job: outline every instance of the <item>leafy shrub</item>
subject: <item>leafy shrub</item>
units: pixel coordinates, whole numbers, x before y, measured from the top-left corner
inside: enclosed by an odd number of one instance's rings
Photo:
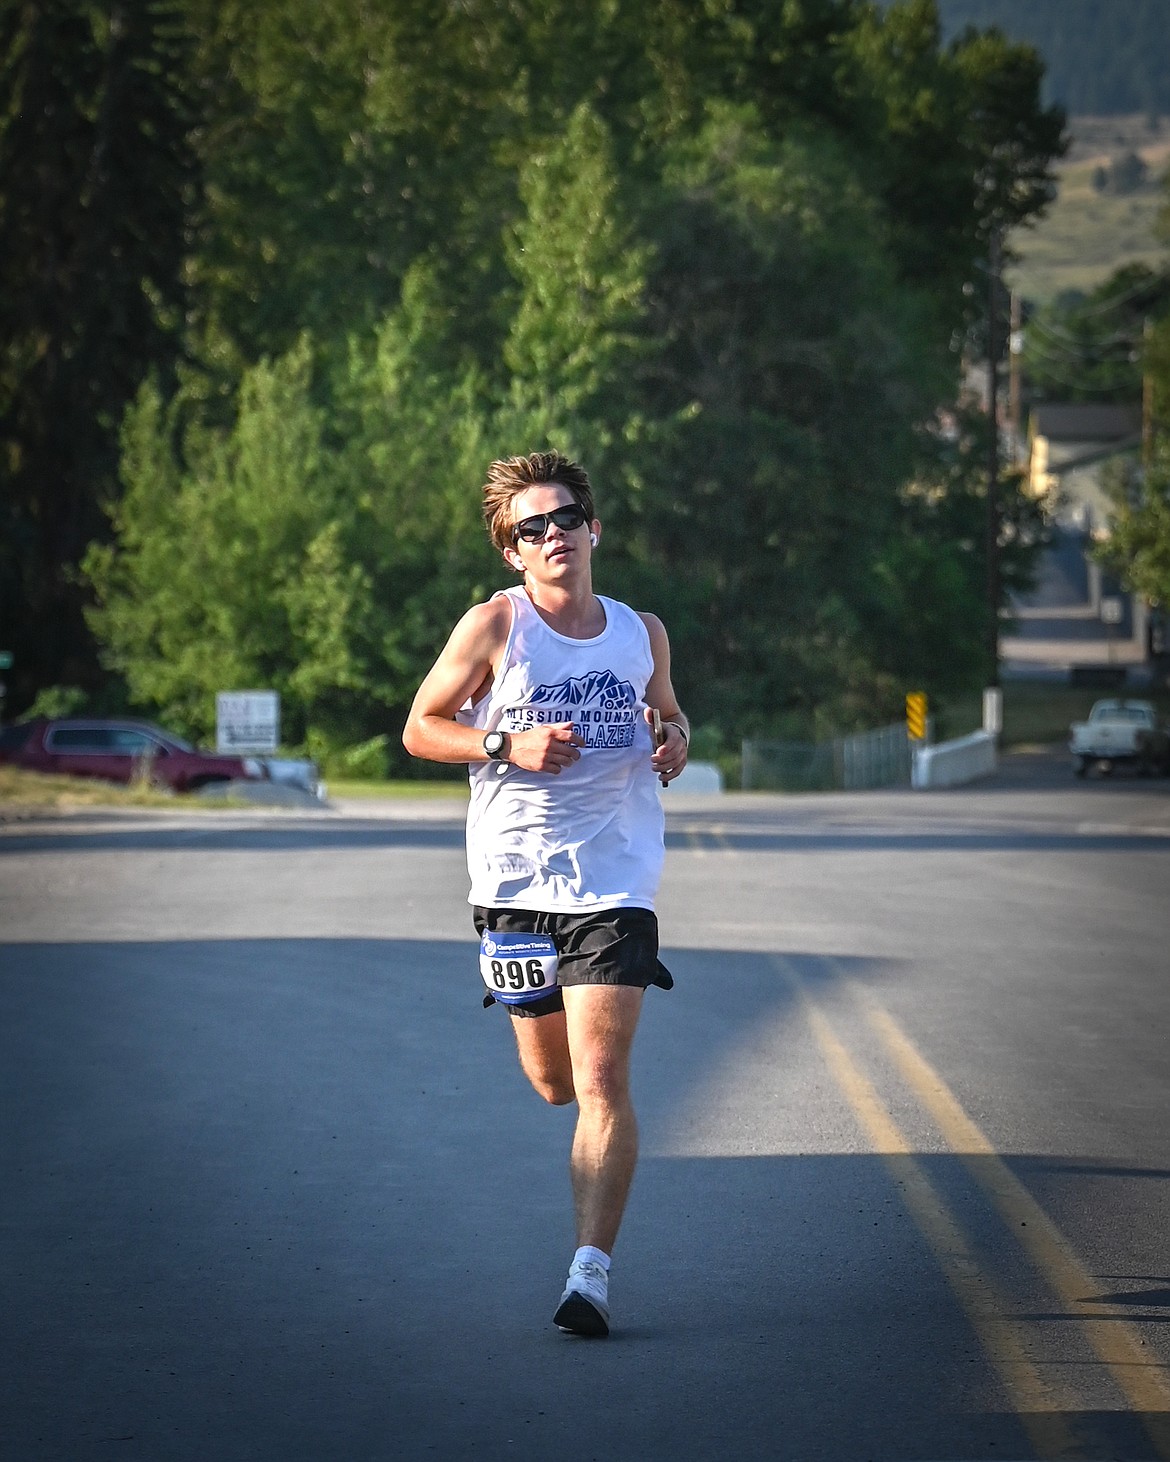
[[[389,768],[388,747],[389,737],[383,733],[347,748],[338,755],[333,775],[360,780],[383,780],[387,777]]]
[[[317,763],[325,777],[360,780],[384,780],[389,772],[388,736],[384,733],[352,745],[341,744],[316,728],[310,728],[306,738],[305,750]]]
[[[86,692],[79,687],[64,685],[53,685],[40,690],[25,715],[25,719],[44,717],[50,719],[69,717],[82,713],[87,707],[88,698]]]

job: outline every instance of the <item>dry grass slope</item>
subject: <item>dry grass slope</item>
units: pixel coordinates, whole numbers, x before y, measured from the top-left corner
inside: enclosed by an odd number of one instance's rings
[[[1026,297],[1042,304],[1067,289],[1089,290],[1124,265],[1142,261],[1154,267],[1170,262],[1170,250],[1155,237],[1154,222],[1168,195],[1156,182],[1139,192],[1118,196],[1099,193],[1091,186],[1094,170],[1130,150],[1144,159],[1154,180],[1170,171],[1170,123],[1151,129],[1145,117],[1071,118],[1070,129],[1074,140],[1068,156],[1058,167],[1061,190],[1046,216],[1033,228],[1020,231],[1010,240],[1021,261],[1007,272],[1008,283]]]

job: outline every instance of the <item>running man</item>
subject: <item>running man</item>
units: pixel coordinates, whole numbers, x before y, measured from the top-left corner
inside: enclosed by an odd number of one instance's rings
[[[578,1102],[570,1166],[578,1245],[553,1322],[564,1331],[589,1337],[609,1334],[609,1265],[637,1160],[637,1128],[629,1091],[630,1052],[646,986],[672,987],[672,977],[660,962],[654,903],[664,857],[663,816],[657,785],[676,778],[686,764],[689,729],[672,689],[668,637],[659,619],[592,591],[592,557],[601,535],[588,476],[581,467],[552,451],[492,463],[483,492],[484,516],[492,542],[524,581],[466,612],[418,691],[403,733],[404,746],[414,757],[470,765],[471,795],[465,839],[486,1004],[502,1003],[511,1015],[521,1067],[538,1094],[554,1106]],[[653,726],[661,718],[661,743],[655,747]]]

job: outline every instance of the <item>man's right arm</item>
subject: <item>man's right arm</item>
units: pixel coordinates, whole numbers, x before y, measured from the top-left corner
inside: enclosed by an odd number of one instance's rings
[[[494,667],[507,636],[509,609],[505,601],[494,600],[474,606],[457,623],[446,645],[417,692],[403,731],[403,745],[412,756],[433,761],[455,763],[487,760],[482,748],[482,730],[457,723],[455,713],[470,699],[478,698],[490,685]]]
[[[457,624],[441,654],[419,688],[406,721],[402,740],[407,751],[415,757],[445,763],[483,763],[490,760],[483,748],[483,728],[465,726],[454,719],[457,711],[470,700],[475,701],[488,691],[507,640],[511,622],[511,610],[505,599],[494,599],[469,610]],[[529,770],[557,773],[579,757],[578,740],[570,723],[538,727],[508,735],[503,759]]]

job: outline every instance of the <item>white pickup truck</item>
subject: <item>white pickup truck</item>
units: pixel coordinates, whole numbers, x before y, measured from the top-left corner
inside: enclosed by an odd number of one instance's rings
[[[1069,747],[1076,761],[1076,776],[1084,777],[1095,764],[1108,774],[1119,763],[1133,765],[1143,776],[1170,773],[1170,736],[1158,727],[1154,705],[1150,701],[1105,699],[1096,702],[1091,709],[1088,720],[1071,726]]]

